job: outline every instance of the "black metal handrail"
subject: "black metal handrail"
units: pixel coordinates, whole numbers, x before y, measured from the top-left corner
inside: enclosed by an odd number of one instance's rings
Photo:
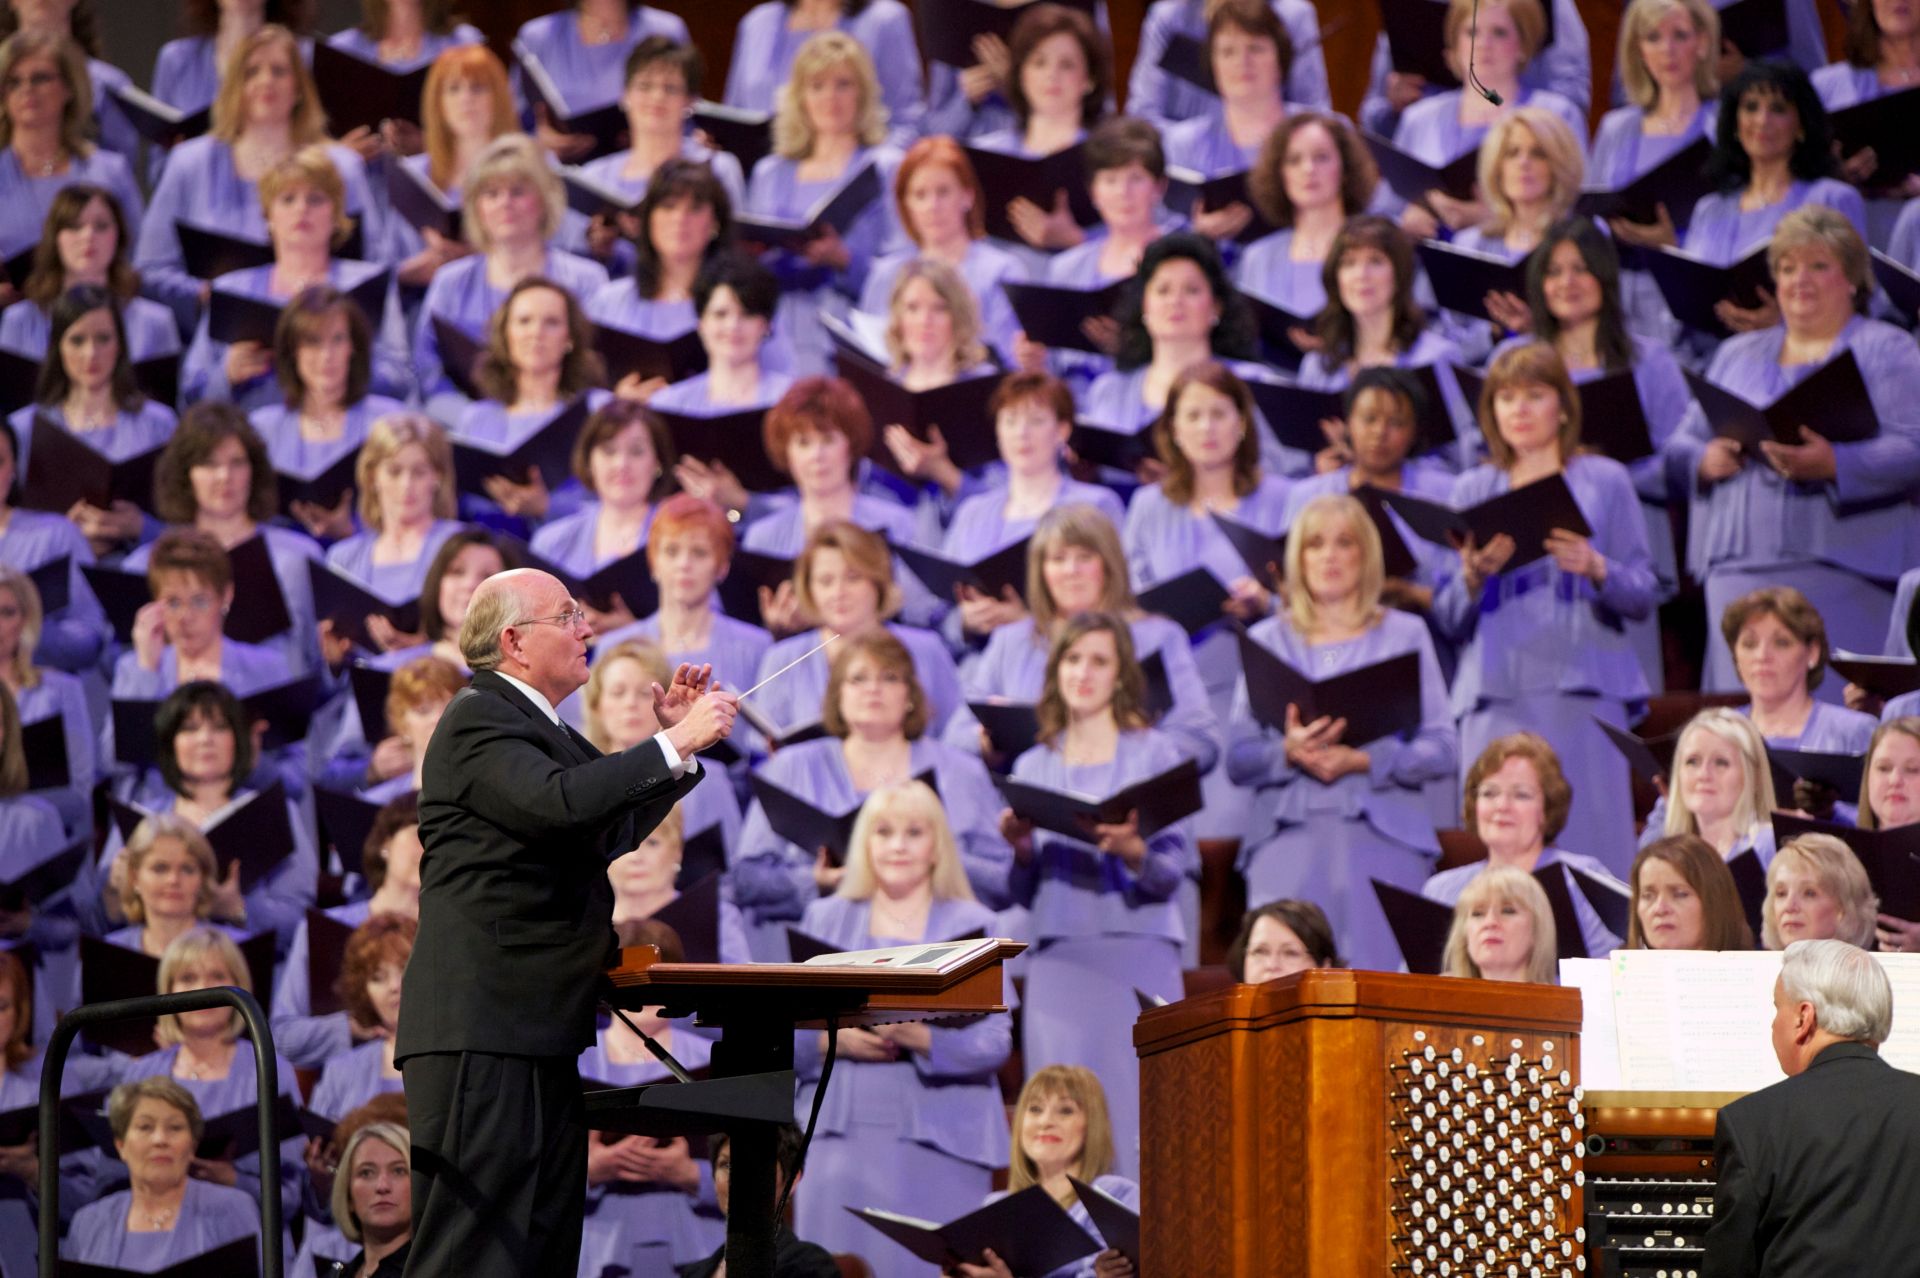
[[[63,1015],[48,1045],[42,1067],[39,1107],[39,1278],[57,1278],[59,1232],[59,1143],[60,1085],[72,1040],[84,1028],[112,1021],[179,1014],[227,1006],[241,1012],[254,1046],[259,1141],[262,1278],[283,1278],[282,1211],[279,1189],[280,1152],[273,1128],[278,1095],[276,1056],[266,1018],[251,993],[228,986],[169,994],[153,995],[84,1006]]]

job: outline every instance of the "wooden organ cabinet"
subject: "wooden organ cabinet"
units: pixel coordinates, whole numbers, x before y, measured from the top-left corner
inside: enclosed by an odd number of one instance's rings
[[[1580,996],[1577,990],[1359,971],[1314,970],[1261,986],[1237,985],[1144,1013],[1134,1031],[1141,1064],[1142,1272],[1232,1278],[1357,1278],[1361,1275],[1511,1275],[1520,1278],[1566,1278],[1587,1271],[1583,1200],[1585,1132],[1578,1080]]]

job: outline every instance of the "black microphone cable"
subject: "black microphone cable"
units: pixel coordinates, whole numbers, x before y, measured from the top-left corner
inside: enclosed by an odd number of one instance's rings
[[[1470,18],[1470,40],[1466,79],[1468,85],[1489,103],[1497,108],[1505,104],[1502,95],[1485,86],[1478,78],[1474,68],[1475,52],[1477,45],[1477,17],[1479,0],[1474,0]]]

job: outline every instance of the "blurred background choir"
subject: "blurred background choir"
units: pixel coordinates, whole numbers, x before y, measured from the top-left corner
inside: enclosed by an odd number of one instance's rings
[[[743,962],[986,933],[1029,941],[1008,982],[1009,1018],[845,1031],[794,1218],[800,1233],[892,1277],[932,1272],[841,1209],[868,1206],[943,1220],[1036,1184],[1086,1222],[1074,1179],[1137,1205],[1137,1079],[1130,1030],[1140,1008],[1217,984],[1345,965],[1552,983],[1558,959],[1629,947],[1735,950],[1821,937],[1920,951],[1920,673],[1914,668],[1920,534],[1920,156],[1907,125],[1920,84],[1920,9],[1901,0],[1784,0],[1767,44],[1707,0],[1630,0],[1605,50],[1569,1],[1380,0],[1423,19],[1438,47],[1381,35],[1365,79],[1336,94],[1314,5],[1297,0],[1156,0],[1118,44],[1107,3],[889,0],[766,0],[705,56],[674,11],[624,0],[581,0],[525,24],[504,60],[442,0],[362,0],[358,22],[328,36],[300,0],[189,0],[143,91],[101,56],[102,0],[7,0],[0,15],[0,1218],[0,1276],[30,1274],[36,1048],[61,1010],[97,998],[238,983],[270,1004],[289,1116],[279,1186],[260,1185],[250,1043],[227,1012],[194,1013],[87,1047],[62,1082],[89,1134],[59,1154],[71,1257],[147,1272],[233,1244],[247,1270],[259,1193],[283,1195],[299,1274],[398,1274],[409,1229],[406,1128],[390,1046],[420,884],[416,781],[437,717],[467,679],[458,635],[476,584],[507,567],[540,566],[567,581],[595,630],[592,680],[561,712],[605,751],[654,733],[649,686],[694,661],[737,690],[778,672],[676,817],[610,867],[622,937],[697,962]],[[704,1272],[724,1229],[726,1153],[610,1133],[593,1144],[584,1275]],[[611,1025],[581,1065],[597,1084],[662,1075],[628,1027]],[[708,1039],[651,1011],[638,1023],[700,1069]],[[805,1114],[826,1044],[798,1042]],[[1111,1248],[1062,1273],[1129,1273]]]

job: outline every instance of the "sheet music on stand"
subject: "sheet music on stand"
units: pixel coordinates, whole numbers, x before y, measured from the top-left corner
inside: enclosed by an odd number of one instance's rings
[[[1730,952],[1618,950],[1606,958],[1561,960],[1560,983],[1579,988],[1583,996],[1582,1084],[1588,1091],[1749,1093],[1783,1080],[1770,1040],[1773,989],[1783,955],[1768,951]],[[1920,1012],[1901,1010],[1920,1008],[1920,955],[1874,953],[1892,984],[1895,1012],[1893,1034],[1879,1051],[1896,1068],[1920,1073]]]

